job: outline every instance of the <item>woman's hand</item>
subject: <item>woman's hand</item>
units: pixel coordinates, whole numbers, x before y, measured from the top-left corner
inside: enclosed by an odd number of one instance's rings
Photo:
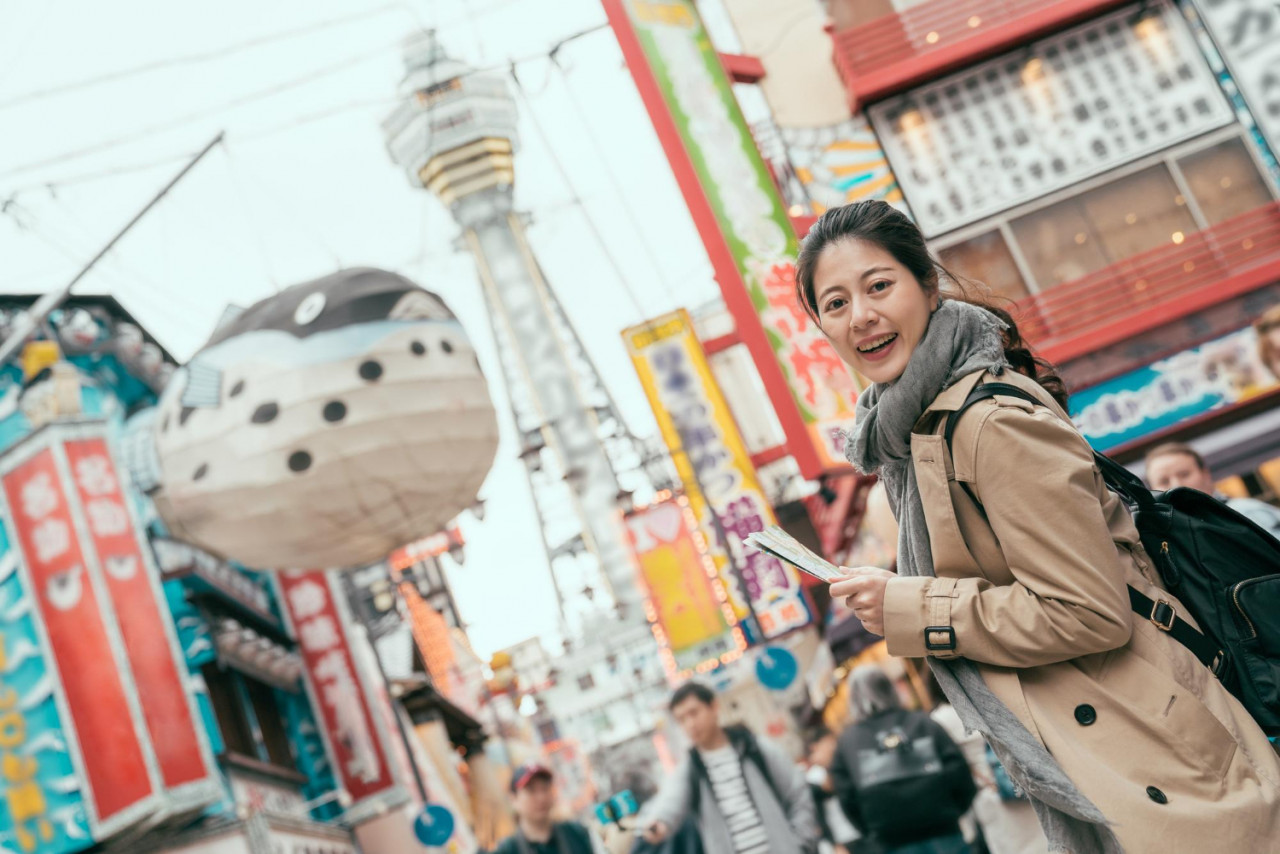
[[[847,606],[852,609],[867,631],[880,636],[884,636],[883,612],[885,593],[888,580],[897,576],[894,572],[874,567],[844,568],[849,576],[830,584],[830,594],[833,598],[845,598]]]

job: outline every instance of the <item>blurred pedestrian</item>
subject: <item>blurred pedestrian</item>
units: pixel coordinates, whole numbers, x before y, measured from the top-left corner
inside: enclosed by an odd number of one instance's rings
[[[971,844],[984,846],[989,854],[1047,854],[1047,843],[1030,801],[1007,777],[980,732],[967,732],[959,715],[947,699],[936,680],[930,677],[927,682],[934,708],[930,712],[931,719],[945,730],[964,755],[977,788],[969,813],[961,819],[962,832]]]
[[[692,746],[641,813],[642,838],[648,844],[657,846],[692,820],[707,854],[798,854],[815,850],[817,837],[812,799],[800,768],[779,748],[742,726],[722,726],[716,694],[706,686],[692,681],[675,690],[668,707]]]
[[[958,822],[971,803],[977,789],[964,756],[942,727],[923,712],[905,709],[890,679],[876,664],[857,667],[849,678],[852,723],[841,733],[831,771],[834,788],[845,813],[859,831],[880,845],[885,854],[971,854]]]
[[[1267,310],[1254,322],[1253,326],[1258,340],[1259,356],[1263,364],[1270,372],[1276,381],[1280,381],[1280,305],[1276,305]]]
[[[819,834],[819,854],[875,854],[874,844],[864,839],[845,814],[835,794],[830,771],[836,753],[837,736],[824,726],[817,726],[806,734],[808,769],[805,774],[815,806],[815,811]]]
[[[921,231],[905,215],[881,201],[868,201],[828,210],[811,226],[795,265],[798,296],[843,360],[873,384],[859,395],[847,455],[858,470],[877,473],[885,483],[900,529],[897,574],[862,566],[831,586],[831,596],[844,598],[869,631],[885,636],[890,655],[927,658],[965,725],[986,734],[1006,770],[1031,800],[1052,850],[1082,852],[1157,851],[1251,851],[1280,837],[1280,762],[1255,720],[1189,649],[1166,630],[1170,616],[1134,615],[1131,590],[1186,621],[1188,611],[1161,584],[1124,503],[1107,489],[1090,447],[1068,416],[1066,388],[1051,366],[1033,356],[1009,313],[980,298],[932,258]],[[998,394],[990,383],[1002,383],[1015,393]]]
[[[541,764],[527,764],[517,768],[513,774],[510,786],[517,819],[517,832],[494,848],[494,854],[607,854],[598,838],[582,824],[570,821],[555,821],[554,817],[558,806],[558,792],[552,771]]]
[[[1147,453],[1145,460],[1145,470],[1147,482],[1153,490],[1164,491],[1178,487],[1188,487],[1218,498],[1232,509],[1245,516],[1271,534],[1280,538],[1280,508],[1254,498],[1229,497],[1217,490],[1214,478],[1202,455],[1189,445],[1177,441],[1159,445]]]

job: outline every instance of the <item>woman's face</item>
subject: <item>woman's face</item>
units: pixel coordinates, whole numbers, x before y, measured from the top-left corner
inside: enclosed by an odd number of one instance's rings
[[[820,254],[814,272],[814,287],[819,325],[845,363],[872,382],[887,383],[899,377],[905,369],[912,353],[925,334],[931,313],[937,306],[937,295],[927,293],[919,281],[887,251],[876,244],[857,239],[843,239],[828,245]]]

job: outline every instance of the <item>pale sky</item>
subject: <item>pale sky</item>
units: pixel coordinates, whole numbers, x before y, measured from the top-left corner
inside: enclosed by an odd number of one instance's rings
[[[464,519],[468,561],[450,575],[474,645],[482,655],[526,637],[555,632],[555,610],[528,490],[511,435],[501,378],[471,258],[453,247],[457,231],[446,210],[426,191],[412,187],[386,154],[379,121],[391,110],[403,69],[398,42],[418,27],[436,27],[451,54],[481,67],[542,54],[566,35],[606,22],[599,0],[446,0],[177,3],[154,0],[10,0],[0,8],[0,202],[11,200],[0,220],[0,291],[36,294],[62,285],[204,143],[224,129],[228,146],[211,154],[79,287],[82,292],[112,292],[177,359],[185,360],[204,342],[226,303],[250,304],[280,288],[352,265],[397,270],[446,298],[475,342],[503,421],[504,443],[482,494],[488,500],[485,522]],[[565,74],[543,58],[519,64],[530,103],[648,316],[718,297],[709,263],[610,29],[567,44],[559,53]],[[654,433],[654,421],[622,346],[619,330],[643,319],[595,241],[526,112],[521,117],[522,147],[516,162],[517,204],[534,215],[530,236],[540,260],[635,433]],[[606,150],[602,160],[572,103],[575,98]]]

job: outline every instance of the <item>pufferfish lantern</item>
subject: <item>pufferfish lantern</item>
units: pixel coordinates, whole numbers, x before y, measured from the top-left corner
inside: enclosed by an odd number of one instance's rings
[[[437,530],[473,502],[497,451],[498,432],[494,410],[476,356],[456,318],[438,297],[396,274],[374,269],[353,269],[291,287],[223,323],[167,387],[152,421],[162,486],[152,497],[172,535],[250,567],[267,569],[355,567],[379,560],[406,543]]]

